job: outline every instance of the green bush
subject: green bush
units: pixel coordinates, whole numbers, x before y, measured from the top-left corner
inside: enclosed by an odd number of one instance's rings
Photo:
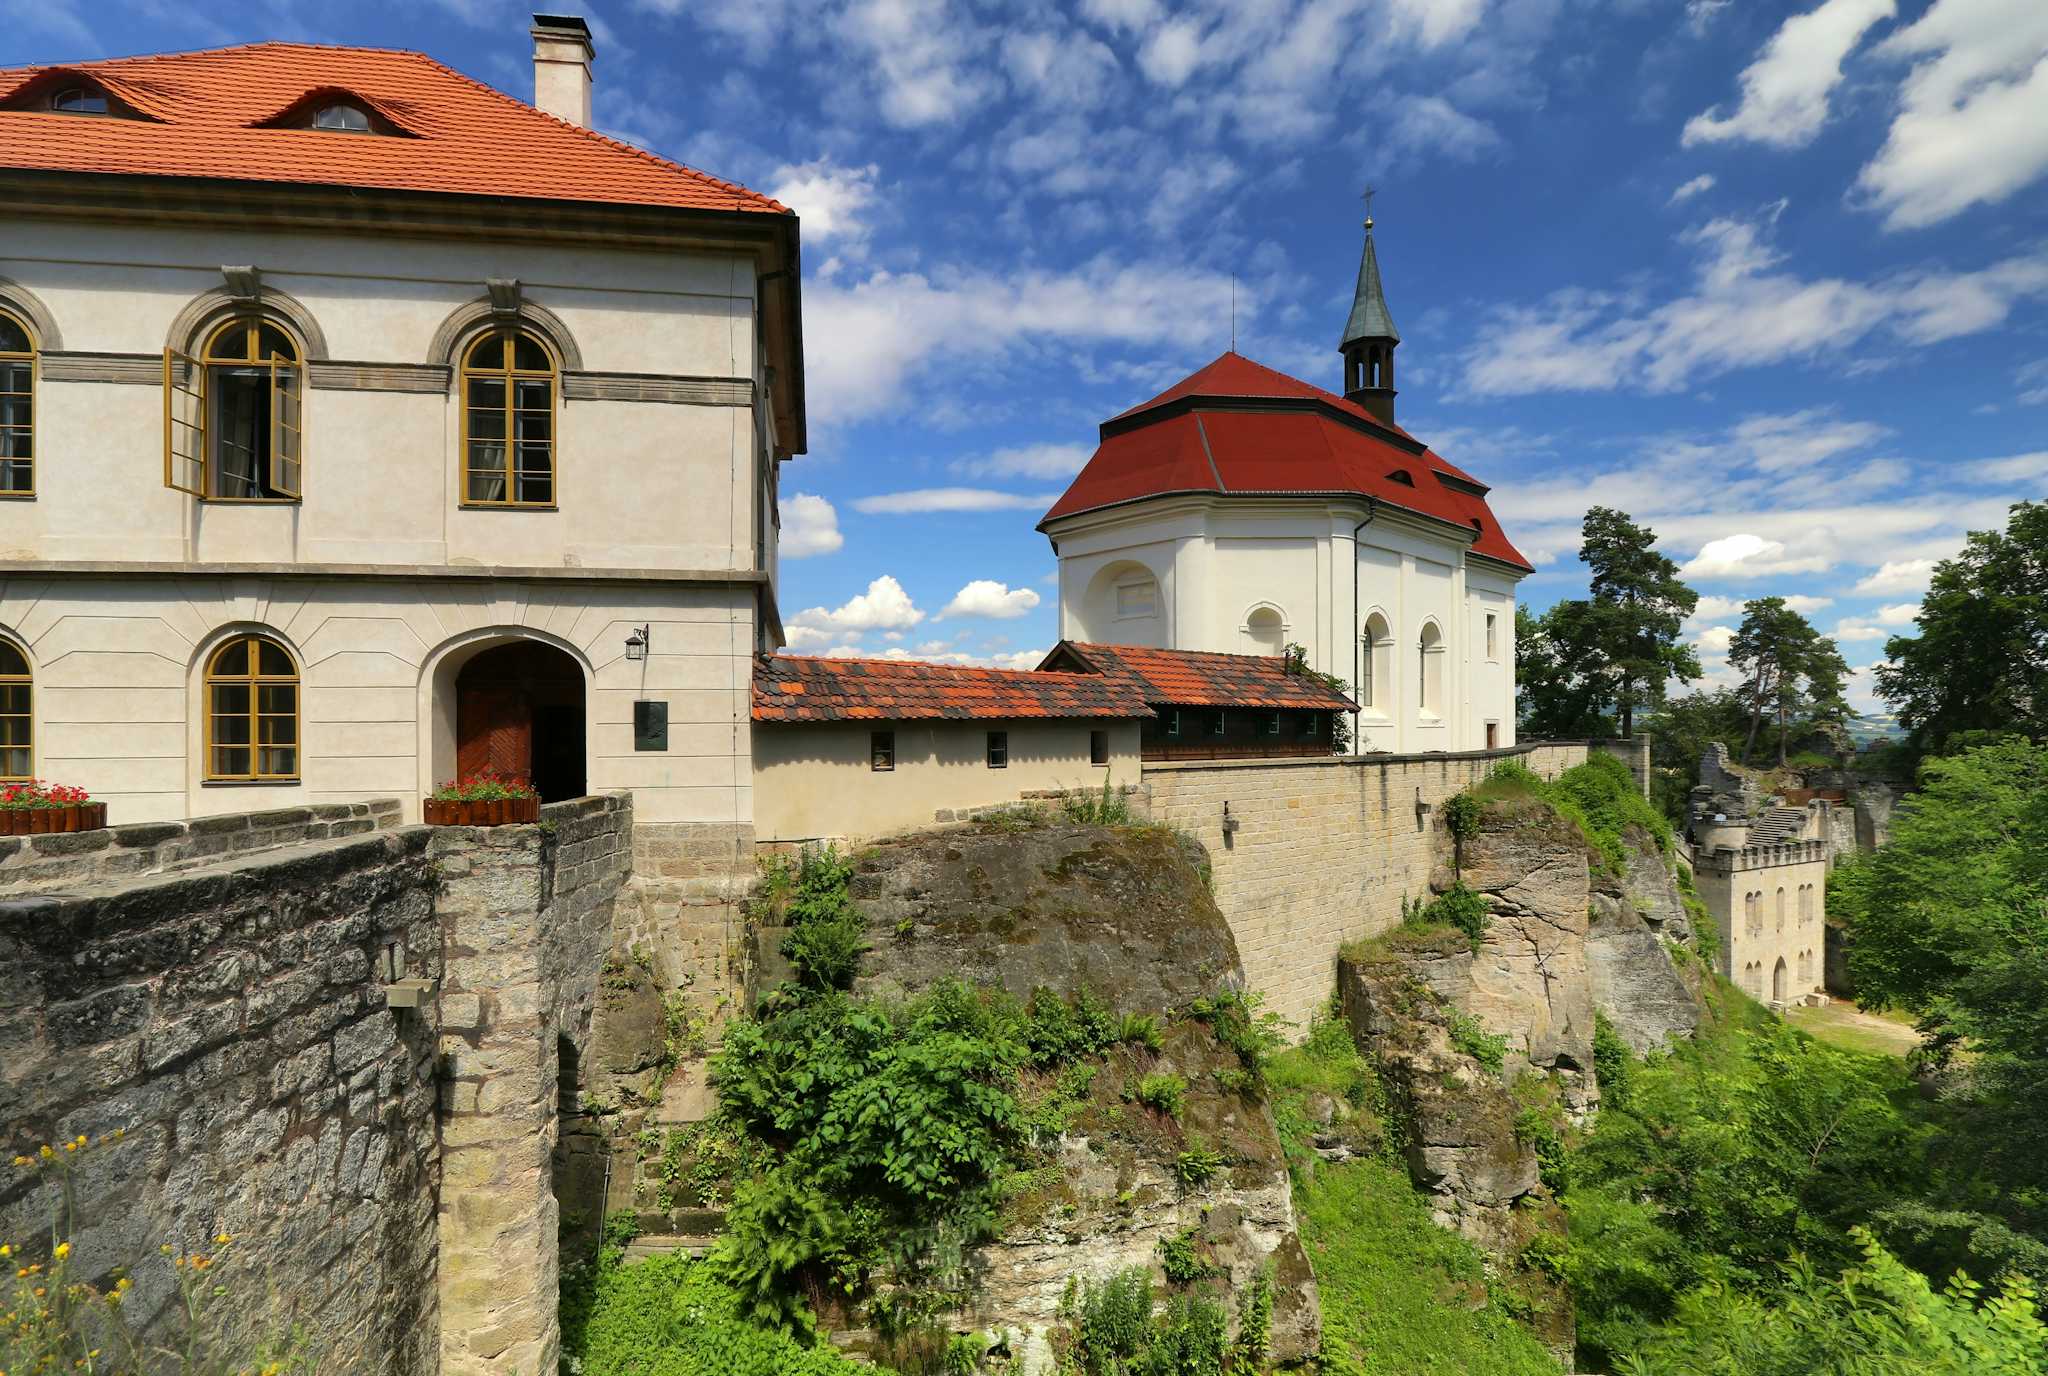
[[[766,885],[770,894],[782,895],[783,915],[792,929],[782,944],[781,953],[793,963],[800,983],[809,990],[822,991],[849,988],[858,969],[859,958],[868,948],[865,923],[851,899],[849,889],[854,870],[853,863],[831,847],[805,848],[792,872],[785,860]]]
[[[1052,990],[1041,986],[1033,990],[1026,1006],[1028,1021],[1025,1034],[1033,1065],[1043,1067],[1098,1054],[1124,1039],[1125,1023],[1084,984],[1070,1002]]]
[[[1442,805],[1441,814],[1447,832],[1460,844],[1478,836],[1483,809],[1482,801],[1471,792],[1461,792],[1446,800]]]
[[[1169,1237],[1162,1237],[1158,1242],[1161,1270],[1170,1285],[1185,1286],[1218,1273],[1218,1268],[1201,1258],[1197,1246],[1199,1229],[1191,1227]]]
[[[1178,1074],[1167,1072],[1153,1072],[1143,1076],[1131,1094],[1138,1102],[1170,1117],[1178,1117],[1183,1107],[1188,1086],[1186,1079]]]
[[[1136,821],[1127,796],[1106,777],[1099,793],[1088,790],[1066,790],[1060,796],[1060,807],[1063,818],[1071,823],[1107,826],[1129,826]]]
[[[1477,1019],[1457,1008],[1446,1008],[1449,1039],[1453,1047],[1476,1061],[1489,1072],[1497,1075],[1503,1072],[1508,1038],[1504,1035],[1488,1034]]]
[[[1265,1068],[1270,1057],[1286,1044],[1283,1028],[1288,1024],[1276,1014],[1262,1011],[1265,995],[1259,991],[1241,991],[1227,988],[1212,996],[1195,998],[1183,1011],[1185,1016],[1207,1024],[1218,1042],[1236,1054],[1243,1069],[1249,1073],[1254,1091],[1263,1092]]]
[[[1176,1155],[1175,1164],[1176,1175],[1184,1189],[1190,1190],[1198,1188],[1206,1183],[1228,1164],[1228,1158],[1206,1146],[1201,1140],[1190,1140],[1189,1146]]]
[[[1615,1109],[1627,1109],[1633,1090],[1635,1058],[1627,1043],[1601,1010],[1596,1009],[1594,1033],[1592,1041],[1596,1079],[1601,1092],[1603,1106]]]
[[[1490,909],[1484,897],[1458,880],[1447,891],[1433,899],[1418,912],[1417,919],[1421,925],[1453,927],[1465,934],[1474,952],[1478,951],[1491,921]]]

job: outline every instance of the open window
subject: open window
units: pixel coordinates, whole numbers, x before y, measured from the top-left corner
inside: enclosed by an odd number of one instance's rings
[[[212,332],[197,358],[167,348],[165,352],[165,486],[205,500],[239,502],[298,501],[303,495],[304,366],[296,340],[269,319],[252,316],[234,318]]]

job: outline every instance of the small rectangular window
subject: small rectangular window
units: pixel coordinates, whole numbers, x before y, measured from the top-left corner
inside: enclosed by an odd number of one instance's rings
[[[986,750],[988,767],[994,769],[1006,768],[1008,761],[1007,731],[989,731],[987,735],[987,743]]]
[[[873,731],[871,735],[871,767],[873,771],[880,772],[892,771],[894,767],[895,744],[893,731]]]
[[[1091,730],[1090,735],[1090,765],[1101,766],[1109,764],[1109,733],[1105,730]]]
[[[1165,716],[1164,734],[1170,737],[1178,737],[1181,733],[1181,719],[1179,709],[1168,709]]]
[[[1497,722],[1488,721],[1485,726],[1485,749],[1492,750],[1498,748],[1499,727]]]
[[[1319,736],[1321,729],[1322,713],[1305,713],[1301,719],[1301,733],[1304,737],[1313,738]]]
[[[1281,733],[1282,723],[1282,715],[1278,711],[1269,714],[1265,727],[1266,734],[1276,736]]]
[[[1497,658],[1496,635],[1497,616],[1493,613],[1487,613],[1485,617],[1485,641],[1486,655],[1489,660]]]
[[[1213,714],[1210,729],[1210,735],[1221,736],[1226,733],[1227,725],[1227,713],[1219,710]]]

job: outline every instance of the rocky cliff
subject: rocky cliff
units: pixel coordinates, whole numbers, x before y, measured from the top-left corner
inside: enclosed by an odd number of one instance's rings
[[[1157,1052],[1137,1047],[1107,1058],[1057,1149],[1057,1169],[1005,1213],[1001,1234],[973,1257],[976,1294],[961,1326],[1022,1334],[1026,1371],[1046,1365],[1045,1339],[1070,1283],[1159,1262],[1161,1242],[1186,1236],[1213,1274],[1201,1284],[1216,1294],[1243,1293],[1265,1269],[1275,1286],[1270,1359],[1287,1366],[1313,1355],[1321,1339],[1314,1279],[1296,1233],[1285,1161],[1269,1110],[1256,1092],[1242,1086],[1240,1057],[1188,1010],[1198,1001],[1243,983],[1235,939],[1205,886],[1200,848],[1165,830],[1068,826],[1016,830],[990,826],[900,839],[864,853],[852,888],[872,942],[855,987],[856,994],[916,993],[949,976],[1002,986],[1022,998],[1043,987],[1071,998],[1085,990],[1119,1012],[1156,1015],[1164,1033]],[[1179,1112],[1165,1115],[1131,1101],[1138,1082],[1149,1075],[1179,1075],[1188,1085]],[[1184,1152],[1220,1158],[1218,1173],[1197,1183],[1185,1180]]]
[[[1505,796],[1486,803],[1476,833],[1457,846],[1444,837],[1435,887],[1440,894],[1460,884],[1478,895],[1487,911],[1481,935],[1415,920],[1374,941],[1347,950],[1339,967],[1339,997],[1361,1049],[1372,1057],[1400,1102],[1410,1178],[1434,1199],[1437,1221],[1473,1239],[1506,1265],[1516,1266],[1537,1234],[1562,1230],[1562,1219],[1542,1182],[1542,1146],[1570,1125],[1584,1125],[1600,1102],[1594,1047],[1597,1011],[1639,1053],[1692,1034],[1699,1021],[1695,962],[1671,954],[1692,935],[1673,872],[1653,837],[1635,826],[1622,833],[1624,863],[1616,873],[1577,827],[1536,796]],[[1555,1288],[1536,1326],[1557,1351],[1569,1354],[1572,1328],[1567,1300]]]

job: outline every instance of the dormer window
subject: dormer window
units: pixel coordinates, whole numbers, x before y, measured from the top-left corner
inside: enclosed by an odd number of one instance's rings
[[[1411,487],[1415,485],[1413,477],[1405,470],[1395,470],[1388,475],[1390,481]]]
[[[323,106],[314,113],[310,127],[320,130],[366,133],[373,131],[368,113],[357,107],[343,102]]]
[[[74,86],[61,89],[52,96],[50,108],[53,112],[64,113],[104,115],[109,113],[108,99],[104,92],[85,86]]]

